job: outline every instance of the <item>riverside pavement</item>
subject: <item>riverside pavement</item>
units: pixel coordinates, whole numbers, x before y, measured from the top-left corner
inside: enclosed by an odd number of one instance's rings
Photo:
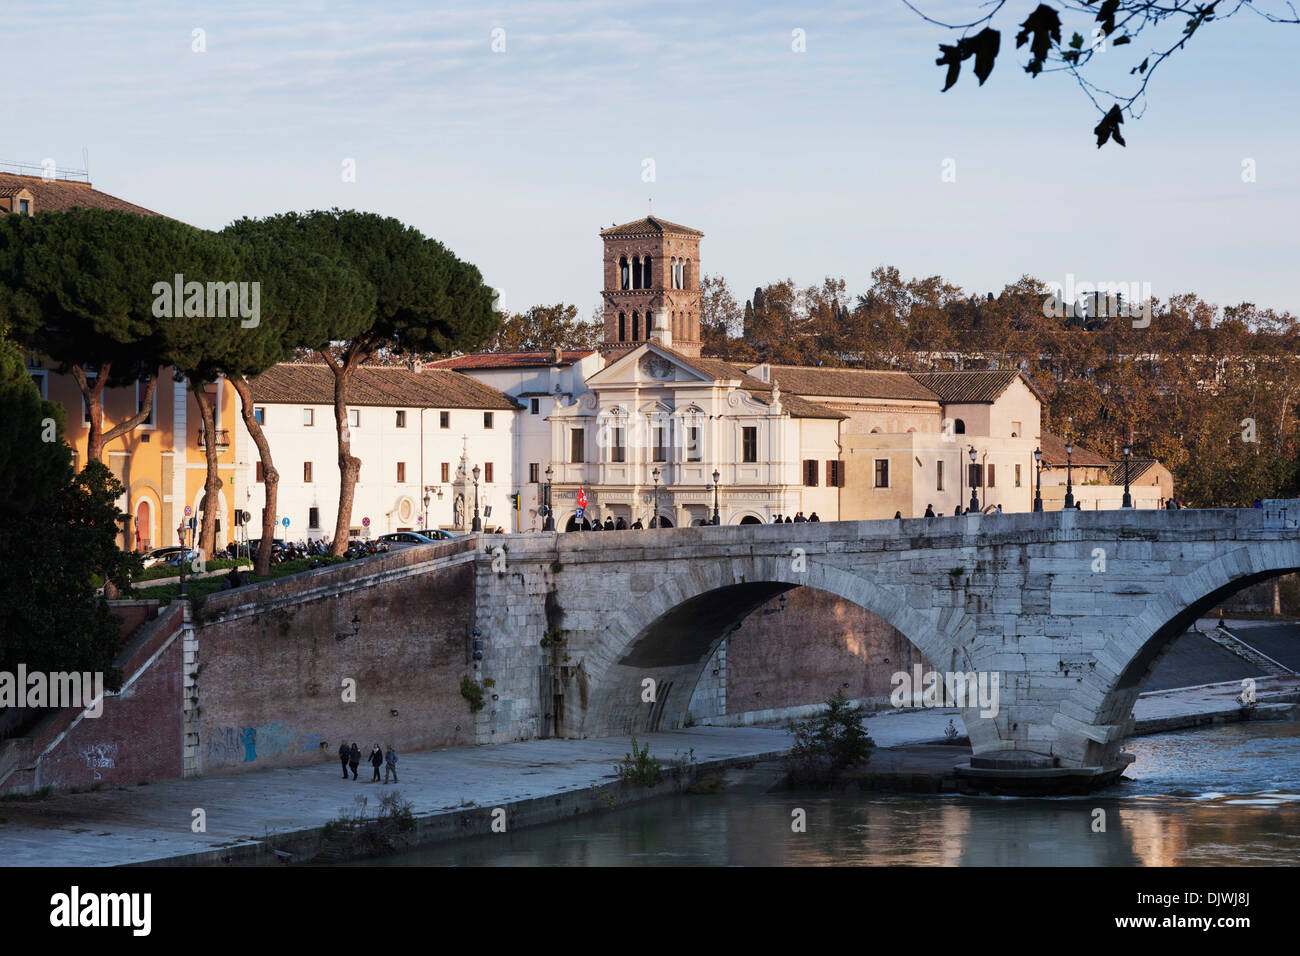
[[[546,796],[564,794],[615,781],[614,765],[626,755],[630,742],[622,737],[581,740],[554,739],[400,754],[398,785],[366,783],[367,773],[359,772],[359,781],[343,780],[336,758],[312,766],[251,771],[247,773],[160,782],[151,785],[54,796],[44,800],[0,802],[0,863],[9,866],[96,866],[141,863],[258,843],[266,836],[319,827],[355,808],[355,797],[366,795],[372,813],[384,791],[399,790],[417,816],[456,812],[463,807],[489,808]],[[788,749],[791,737],[785,729],[704,726],[638,737],[661,762],[693,749],[698,768],[727,761],[773,758]],[[1161,692],[1140,698],[1135,708],[1139,733],[1145,721],[1157,721],[1160,729],[1181,716],[1187,726],[1232,709],[1240,686],[1228,684]],[[866,719],[867,728],[878,746],[889,747],[942,741],[950,719],[960,731],[961,721],[955,708],[882,712]],[[1300,681],[1259,680],[1259,692],[1300,688]],[[190,830],[196,808],[206,813],[206,833]]]

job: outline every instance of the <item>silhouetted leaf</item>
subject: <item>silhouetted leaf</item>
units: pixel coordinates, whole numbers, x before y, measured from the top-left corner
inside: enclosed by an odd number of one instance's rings
[[[1000,48],[1000,32],[986,27],[972,39],[975,59],[974,71],[982,85],[991,73]]]
[[[946,91],[952,87],[958,79],[962,57],[959,47],[955,45],[940,44],[941,55],[936,61],[936,65],[947,65],[946,81],[942,91]]]
[[[1149,58],[1144,58],[1141,64],[1137,67],[1131,69],[1130,74],[1136,73],[1141,74],[1145,73],[1148,65]]]
[[[1116,103],[1106,114],[1093,131],[1099,139],[1097,144],[1099,148],[1112,138],[1121,146],[1126,146],[1119,128],[1123,121],[1123,114]]]
[[[1104,0],[1098,13],[1096,19],[1102,26],[1103,34],[1108,37],[1115,29],[1115,15],[1119,7],[1119,0]]]
[[[1083,42],[1083,38],[1079,33],[1075,32],[1072,37],[1069,45],[1073,49],[1078,50],[1082,48]]]
[[[1113,40],[1113,45],[1117,46],[1131,43],[1131,36],[1123,35]]]
[[[1024,69],[1032,75],[1040,74],[1053,42],[1061,43],[1061,25],[1058,13],[1051,7],[1041,3],[1026,19],[1021,25],[1021,30],[1017,36],[1017,49],[1029,41],[1031,54],[1031,59]]]

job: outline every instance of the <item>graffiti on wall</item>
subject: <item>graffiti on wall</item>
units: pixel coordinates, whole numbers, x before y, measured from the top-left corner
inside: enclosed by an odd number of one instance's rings
[[[210,765],[256,762],[259,756],[266,758],[290,754],[318,751],[324,738],[322,734],[298,732],[286,723],[273,722],[263,725],[238,728],[228,726],[215,729],[209,733],[205,747],[205,761]]]
[[[116,767],[116,759],[118,755],[118,745],[110,743],[101,743],[88,745],[82,749],[82,754],[86,762],[86,766],[93,771],[93,779],[97,781],[102,780],[100,769],[112,769]]]

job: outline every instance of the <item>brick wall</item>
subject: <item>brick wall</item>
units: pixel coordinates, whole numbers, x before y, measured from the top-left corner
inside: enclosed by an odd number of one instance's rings
[[[402,571],[424,549],[410,549],[377,562],[329,569],[310,582],[353,586],[352,579],[384,569],[394,576],[365,587],[322,594],[302,603],[295,594],[307,581],[273,592],[271,604],[199,627],[199,765],[203,774],[239,772],[250,769],[334,761],[341,741],[356,741],[366,756],[374,743],[394,745],[399,752],[474,744],[474,719],[460,690],[461,675],[472,672],[466,661],[466,639],[475,617],[473,568],[465,563],[407,576]],[[343,679],[355,680],[355,702],[343,701]],[[216,608],[204,607],[205,618]]]

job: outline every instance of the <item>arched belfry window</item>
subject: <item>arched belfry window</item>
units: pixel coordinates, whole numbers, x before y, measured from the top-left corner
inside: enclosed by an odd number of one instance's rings
[[[620,276],[620,289],[627,290],[631,288],[631,275],[630,266],[626,257],[621,257],[619,262]]]
[[[639,320],[638,312],[634,311],[632,313],[632,341],[639,341],[640,337]]]
[[[954,423],[954,434],[965,434],[966,427],[963,419],[956,419]]]
[[[681,269],[681,283],[679,287],[683,289],[688,288],[690,279],[689,274],[690,264],[690,260],[688,259],[683,261]]]
[[[626,340],[626,318],[625,313],[621,312],[618,315],[618,341],[622,342]]]
[[[653,287],[652,257],[648,255],[644,257],[642,265],[642,288],[649,289]]]

